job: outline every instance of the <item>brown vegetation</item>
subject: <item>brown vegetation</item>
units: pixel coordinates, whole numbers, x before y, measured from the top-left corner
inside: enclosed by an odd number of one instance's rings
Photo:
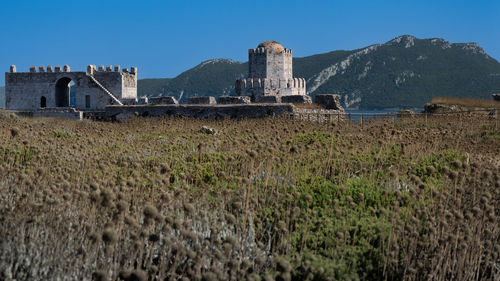
[[[500,132],[491,119],[415,118],[365,121],[363,125],[321,124],[297,120],[273,119],[234,121],[212,121],[185,119],[153,119],[141,118],[125,123],[79,122],[50,119],[29,119],[0,116],[0,279],[6,280],[297,280],[498,280],[500,275]],[[203,125],[215,128],[213,136],[199,131]]]

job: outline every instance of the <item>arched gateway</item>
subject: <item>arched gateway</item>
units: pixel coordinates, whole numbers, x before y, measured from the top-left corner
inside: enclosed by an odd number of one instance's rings
[[[58,107],[69,107],[70,105],[70,95],[71,89],[70,85],[71,79],[67,77],[64,77],[59,79],[56,83],[55,90],[55,106]]]

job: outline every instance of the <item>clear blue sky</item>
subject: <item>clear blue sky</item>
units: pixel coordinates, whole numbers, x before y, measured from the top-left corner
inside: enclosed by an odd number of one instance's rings
[[[28,71],[30,65],[60,65],[69,64],[73,70],[84,70],[88,64],[103,65],[139,66],[139,78],[173,77],[207,59],[224,58],[246,61],[248,48],[255,47],[260,41],[275,40],[294,50],[294,56],[299,57],[341,49],[354,49],[377,43],[382,43],[400,35],[409,34],[421,38],[440,37],[453,42],[477,42],[495,59],[500,60],[500,0],[459,0],[381,1],[373,0],[343,1],[275,1],[271,0],[229,1],[183,1],[75,0],[56,1],[48,0],[0,0],[0,66],[3,72],[8,71],[9,65],[15,64],[19,71]],[[0,85],[4,85],[4,75],[0,75]]]

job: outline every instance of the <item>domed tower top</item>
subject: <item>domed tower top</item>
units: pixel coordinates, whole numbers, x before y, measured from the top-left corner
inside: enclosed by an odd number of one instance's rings
[[[281,44],[275,41],[266,41],[259,44],[256,49],[249,49],[249,78],[263,78],[281,80],[288,79],[292,79],[292,50],[284,48]]]
[[[284,47],[279,43],[275,41],[269,40],[271,41],[266,41],[259,44],[257,48],[263,48],[274,51],[276,53],[281,53],[284,51]]]

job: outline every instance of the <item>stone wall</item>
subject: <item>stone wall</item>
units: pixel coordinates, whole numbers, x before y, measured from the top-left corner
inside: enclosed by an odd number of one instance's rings
[[[306,84],[305,79],[301,78],[294,78],[278,80],[273,78],[270,79],[266,78],[244,78],[236,81],[235,89],[237,95],[242,96],[249,96],[254,98],[258,96],[277,95],[306,95]]]
[[[220,96],[217,103],[220,104],[250,104],[251,102],[251,100],[249,96]]]
[[[256,49],[249,49],[249,68],[248,77],[251,78],[267,78],[267,54],[265,49],[263,48],[258,48]]]
[[[276,96],[270,95],[272,96],[256,96],[255,101],[257,103],[281,103],[281,96]]]
[[[434,104],[436,103],[425,103],[423,112],[426,113],[436,114],[447,113],[455,112],[466,111],[466,108],[456,105]]]
[[[181,104],[179,105],[147,105],[125,106],[107,106],[105,114],[107,119],[121,120],[125,120],[129,118],[142,117],[180,116],[195,118],[220,119],[233,119],[260,118],[293,113],[294,106],[290,104],[250,104],[228,105],[193,105]]]
[[[78,111],[73,108],[42,108],[34,111],[32,116],[35,117],[43,117],[58,118],[62,119],[81,120],[83,119],[83,113],[82,111]]]
[[[344,110],[342,106],[340,104],[340,95],[332,94],[321,94],[315,96],[315,103],[316,103],[322,106],[327,109],[340,110]]]
[[[109,66],[104,70],[103,66],[99,67],[100,71],[95,69],[95,66],[89,66],[86,72],[72,72],[68,66],[60,67],[31,67],[29,72],[17,72],[15,66],[11,66],[11,71],[5,73],[6,108],[14,110],[35,110],[45,105],[45,107],[54,107],[58,106],[69,107],[69,96],[67,99],[56,98],[57,91],[63,91],[62,96],[69,95],[69,88],[64,86],[71,81],[75,83],[74,87],[76,98],[75,108],[82,110],[94,110],[103,109],[108,105],[113,103],[113,99],[94,81],[96,81],[109,91],[118,99],[134,99],[137,95],[137,77],[136,73],[132,73],[122,72]]]
[[[159,97],[153,97],[149,98],[149,103],[152,104],[178,104],[178,102],[175,97],[171,96],[161,96]]]
[[[317,122],[327,122],[325,123],[332,122],[345,121],[345,111],[341,110],[314,109],[311,109],[294,107],[292,115],[295,119],[312,121]]]
[[[121,72],[122,76],[122,82],[123,80],[121,98],[124,99],[133,99],[137,98],[137,68],[132,68],[136,72],[132,73],[125,72],[123,71]]]
[[[217,103],[214,97],[212,96],[202,96],[198,97],[189,97],[188,100],[188,104],[215,104]]]
[[[285,96],[282,96],[281,98],[281,102],[286,103],[296,103],[307,104],[311,104],[312,102],[312,100],[310,96],[304,95],[289,95]]]
[[[120,121],[131,118],[144,117],[155,117],[170,116],[213,119],[236,119],[259,118],[279,116],[290,118],[320,122],[334,122],[345,119],[345,112],[336,110],[299,108],[290,103],[286,104],[278,103],[263,103],[259,104],[208,105],[168,104],[153,105],[151,104],[143,105],[116,105],[106,106],[105,110],[101,111],[79,111],[73,108],[45,108],[32,111],[5,111],[28,117],[48,117],[70,119],[80,119],[85,118],[97,120]]]

